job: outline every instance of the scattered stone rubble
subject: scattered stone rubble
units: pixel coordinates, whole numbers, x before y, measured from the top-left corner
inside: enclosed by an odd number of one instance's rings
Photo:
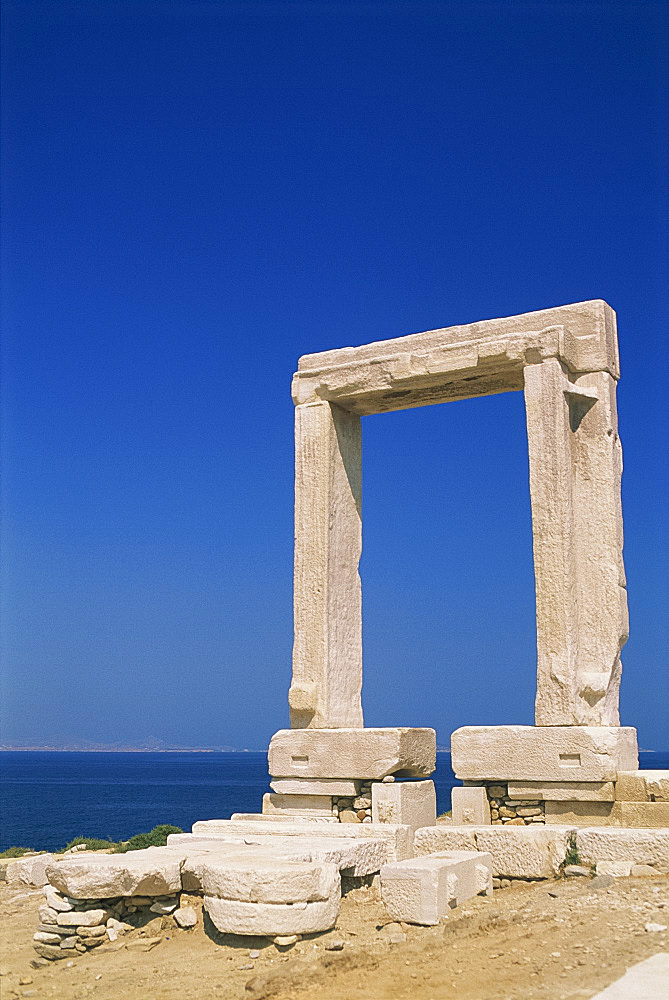
[[[553,879],[568,874],[605,879],[632,874],[669,873],[669,772],[639,771],[636,729],[619,725],[620,652],[628,635],[620,498],[621,457],[615,398],[619,370],[615,313],[599,300],[301,357],[293,383],[296,446],[293,674],[288,696],[292,729],[276,732],[269,746],[270,787],[259,813],[194,823],[191,834],[170,835],[167,846],[119,855],[42,856],[17,865],[12,877],[47,884],[34,948],[50,960],[84,953],[121,934],[144,909],[189,928],[195,913],[179,906],[181,891],[201,893],[207,917],[221,933],[273,937],[280,947],[336,926],[343,881],[380,874],[381,897],[394,920],[433,925],[464,900],[517,880]],[[453,770],[465,784],[454,790],[451,823],[437,823],[434,784],[436,734],[427,728],[365,728],[362,714],[361,523],[361,415],[515,390],[524,391],[528,434],[537,616],[537,691],[534,726],[479,726],[456,729],[451,740]]]

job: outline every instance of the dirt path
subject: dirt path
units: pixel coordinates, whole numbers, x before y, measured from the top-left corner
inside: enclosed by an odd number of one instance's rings
[[[283,955],[268,941],[223,938],[200,920],[195,931],[178,930],[171,919],[158,917],[118,941],[81,956],[69,969],[64,961],[32,969],[35,953],[30,945],[42,892],[29,895],[3,886],[0,890],[0,987],[2,1000],[29,997],[63,1000],[256,1000],[340,1000],[567,1000],[590,997],[623,974],[631,965],[659,951],[669,951],[669,932],[645,931],[647,923],[669,925],[669,877],[616,880],[609,887],[593,888],[588,878],[496,889],[493,900],[479,898],[456,910],[437,928],[391,925],[373,889],[356,889],[345,897],[336,931],[301,941]],[[162,939],[149,950],[148,938]],[[249,958],[249,951],[258,948],[259,958]],[[406,939],[393,944],[390,939],[406,934]],[[333,943],[342,944],[342,950],[327,950]],[[193,897],[187,901],[201,909],[200,901]]]

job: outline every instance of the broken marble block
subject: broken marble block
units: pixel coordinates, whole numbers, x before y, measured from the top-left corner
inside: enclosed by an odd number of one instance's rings
[[[539,726],[460,727],[451,736],[452,766],[457,778],[471,780],[544,781],[597,782],[615,780],[618,771],[635,770],[638,762],[637,731],[632,727]]]
[[[427,777],[434,771],[436,764],[436,734],[433,729],[421,728],[305,729],[281,730],[272,737],[268,754],[269,772],[273,779],[283,777],[367,779],[379,780],[388,775],[398,775],[408,777]]]
[[[272,778],[270,786],[274,792],[286,795],[306,795],[353,798],[359,795],[361,782],[347,779],[319,779],[297,778]]]
[[[436,822],[436,795],[433,780],[424,781],[378,782],[372,783],[372,823],[400,824],[409,826],[414,830],[424,826],[433,826]]]
[[[479,826],[491,824],[491,818],[490,807],[485,787],[481,786],[456,787],[452,789],[451,795],[452,809],[452,825],[474,825]]]
[[[492,861],[489,854],[475,851],[449,851],[386,865],[381,870],[381,892],[384,905],[390,914],[397,920],[426,925],[436,924],[454,908],[479,893],[492,894]]]

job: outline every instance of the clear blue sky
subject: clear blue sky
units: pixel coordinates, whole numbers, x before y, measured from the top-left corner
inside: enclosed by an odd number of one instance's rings
[[[150,0],[4,0],[4,320],[3,429],[4,539],[4,741],[140,740],[151,734],[182,744],[260,747],[286,722],[292,636],[293,369],[303,353],[600,297],[617,309],[622,368],[618,405],[625,462],[623,495],[632,634],[623,656],[622,716],[647,748],[669,746],[667,439],[668,7],[655,2],[345,2]],[[536,657],[528,475],[522,394],[517,393],[363,419],[365,723],[435,726],[442,745],[459,724],[532,723]]]

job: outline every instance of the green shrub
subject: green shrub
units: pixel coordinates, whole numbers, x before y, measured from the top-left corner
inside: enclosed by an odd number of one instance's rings
[[[0,859],[17,858],[22,856],[27,853],[34,853],[34,849],[27,847],[12,846],[0,853]]]
[[[168,824],[162,824],[155,827],[148,833],[140,833],[133,836],[126,842],[119,844],[116,849],[117,853],[123,853],[134,850],[141,850],[153,846],[165,846],[169,834],[183,832],[181,828]]]
[[[82,836],[73,838],[64,848],[56,853],[61,854],[79,844],[84,843],[88,850],[94,850],[115,849],[120,845],[116,842],[108,839]]]
[[[581,859],[578,851],[576,833],[572,831],[569,837],[569,841],[564,863],[565,866],[579,864]]]

